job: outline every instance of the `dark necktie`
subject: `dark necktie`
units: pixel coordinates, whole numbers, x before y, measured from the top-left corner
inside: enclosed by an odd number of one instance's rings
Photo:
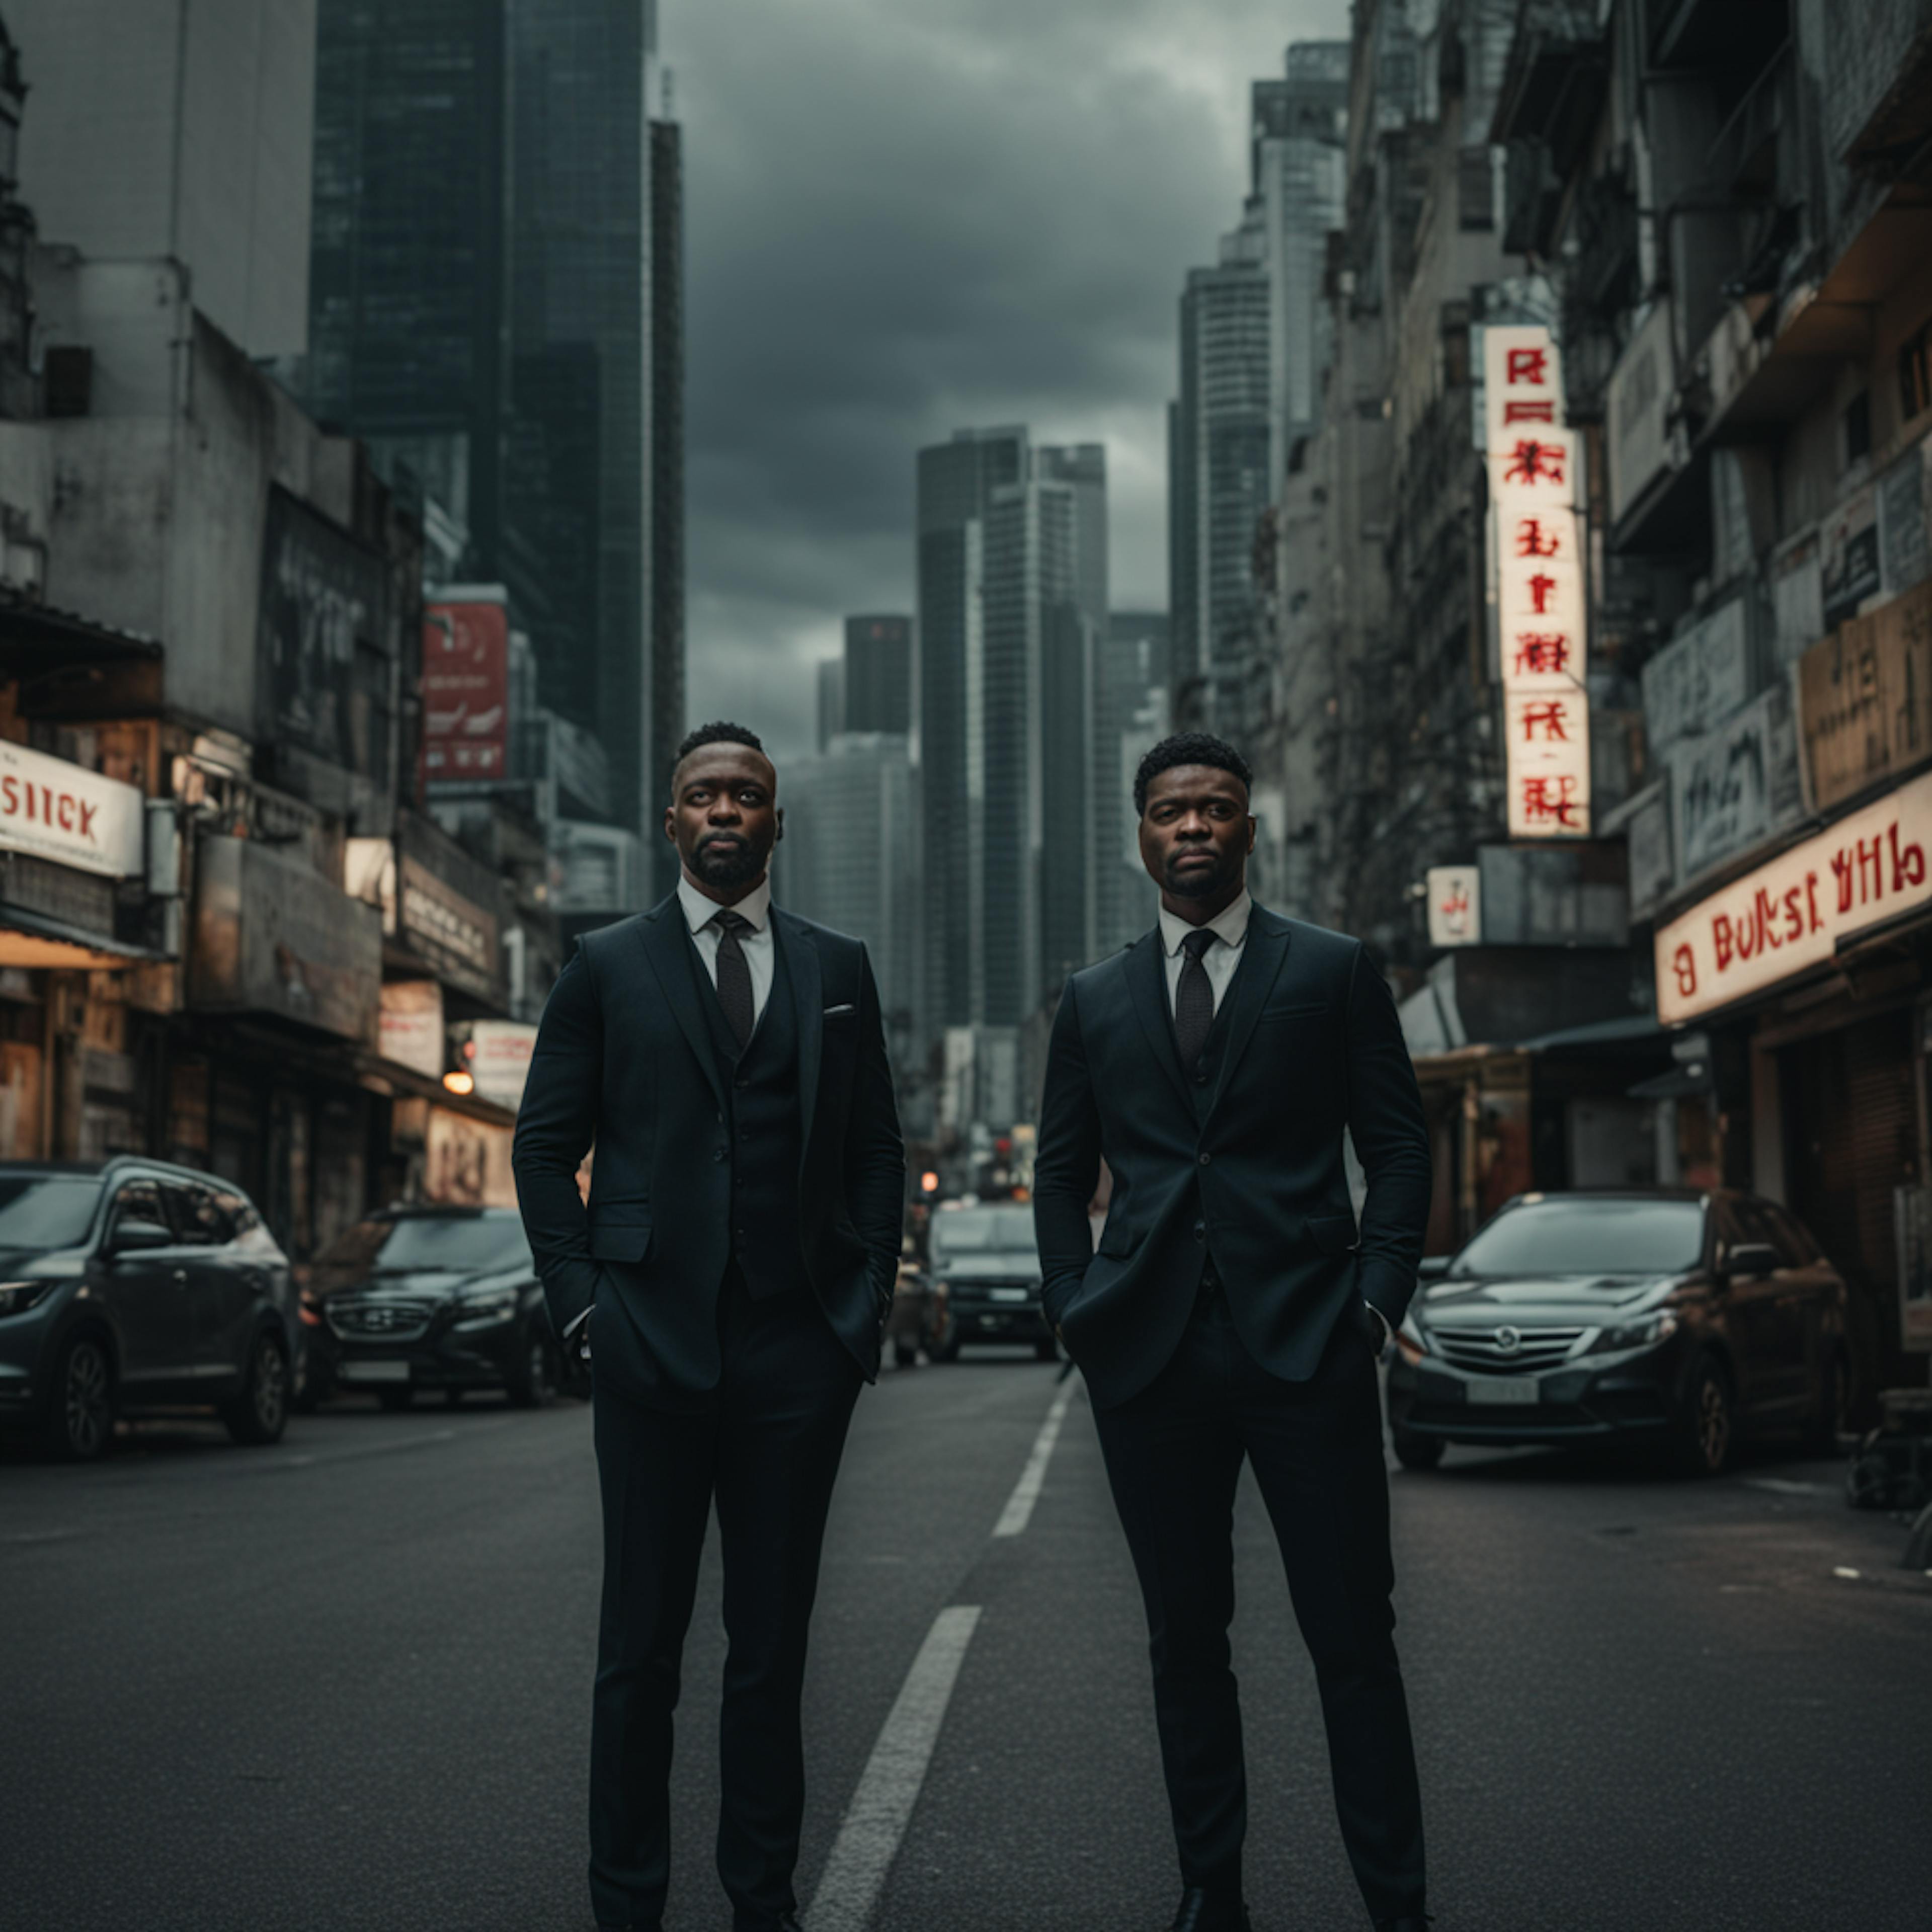
[[[1184,957],[1175,992],[1174,1023],[1183,1071],[1193,1076],[1214,1018],[1214,991],[1203,962],[1203,955],[1217,936],[1210,930],[1202,928],[1190,932],[1183,940]]]
[[[718,929],[719,938],[716,964],[716,988],[723,1014],[742,1051],[752,1035],[755,1017],[752,986],[749,967],[742,950],[740,936],[754,930],[749,921],[734,911],[725,910],[716,914],[710,922]]]

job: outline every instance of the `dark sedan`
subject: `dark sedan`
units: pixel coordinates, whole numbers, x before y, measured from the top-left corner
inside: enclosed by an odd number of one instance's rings
[[[0,1162],[0,1426],[30,1425],[56,1456],[89,1460],[108,1447],[116,1417],[212,1409],[242,1444],[268,1444],[282,1436],[301,1364],[300,1334],[289,1262],[246,1196],[226,1180],[192,1170],[130,1156],[95,1164]]]
[[[1847,1407],[1845,1283],[1801,1225],[1780,1204],[1741,1192],[1653,1191],[1526,1195],[1510,1202],[1452,1258],[1424,1263],[1419,1289],[1398,1336],[1388,1387],[1395,1453],[1408,1468],[1433,1466],[1449,1442],[1489,1444],[1622,1442],[1652,1444],[1687,1474],[1720,1472],[1743,1432],[1798,1427],[1828,1445]]]
[[[454,1400],[469,1390],[502,1389],[518,1406],[539,1406],[556,1393],[564,1370],[520,1215],[502,1208],[395,1208],[352,1226],[317,1255],[302,1292],[302,1318],[310,1333],[310,1370],[303,1400],[310,1404],[340,1389],[372,1391],[385,1408],[403,1408],[420,1392],[437,1390]]]

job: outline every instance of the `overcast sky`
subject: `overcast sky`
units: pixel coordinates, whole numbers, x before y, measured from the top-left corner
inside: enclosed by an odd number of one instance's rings
[[[914,608],[913,486],[915,451],[962,427],[1024,422],[1038,441],[1104,440],[1109,450],[1114,608],[1165,608],[1165,407],[1175,387],[1177,298],[1187,267],[1212,260],[1217,234],[1234,224],[1246,181],[1246,97],[1251,79],[1278,74],[1289,40],[1346,36],[1346,0],[662,0],[660,42],[684,124],[688,334],[689,710],[693,720],[734,716],[764,732],[781,757],[812,748],[814,661],[836,653],[844,613]]]

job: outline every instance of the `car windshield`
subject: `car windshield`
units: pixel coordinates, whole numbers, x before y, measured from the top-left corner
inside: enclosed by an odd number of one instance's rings
[[[1448,1272],[1451,1277],[1573,1274],[1633,1274],[1678,1272],[1698,1264],[1702,1251],[1703,1208],[1696,1201],[1570,1196],[1525,1203],[1501,1213],[1461,1250]]]
[[[102,1183],[95,1178],[71,1175],[13,1174],[0,1177],[0,1247],[47,1250],[74,1246],[86,1238],[99,1200]]]
[[[314,1285],[329,1288],[374,1275],[436,1269],[470,1273],[528,1266],[531,1258],[519,1216],[507,1214],[454,1216],[407,1215],[364,1221],[345,1231],[319,1252],[314,1266]]]
[[[1034,1253],[1035,1240],[1033,1216],[1030,1208],[1000,1208],[947,1210],[933,1217],[932,1238],[934,1260],[979,1253]]]

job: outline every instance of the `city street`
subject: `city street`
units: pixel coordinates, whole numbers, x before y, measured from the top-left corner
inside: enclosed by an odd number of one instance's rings
[[[598,1560],[589,1415],[574,1402],[525,1414],[482,1399],[394,1416],[351,1402],[299,1422],[276,1449],[237,1450],[214,1425],[143,1425],[98,1467],[60,1468],[0,1451],[0,1615],[6,1629],[0,1926],[172,1930],[587,1927],[583,1876],[585,1759]],[[1924,1927],[1932,1913],[1932,1848],[1922,1828],[1932,1773],[1932,1580],[1895,1569],[1903,1530],[1845,1509],[1835,1466],[1760,1452],[1721,1481],[1678,1484],[1544,1454],[1454,1452],[1436,1474],[1394,1474],[1402,1642],[1422,1755],[1439,1923],[1448,1932]],[[1138,1601],[1081,1383],[998,1354],[886,1376],[861,1402],[829,1537],[806,1713],[812,1781],[800,1888],[816,1932],[861,1924],[871,1877],[896,1846],[869,1922],[883,1931],[1163,1927],[1174,1892]],[[1243,1606],[1236,1630],[1252,1786],[1249,1889],[1260,1932],[1363,1923],[1333,1822],[1316,1702],[1257,1498],[1248,1490],[1238,1514]],[[714,1549],[688,1648],[670,1927],[722,1932],[730,1921],[710,1868],[720,1636]]]

